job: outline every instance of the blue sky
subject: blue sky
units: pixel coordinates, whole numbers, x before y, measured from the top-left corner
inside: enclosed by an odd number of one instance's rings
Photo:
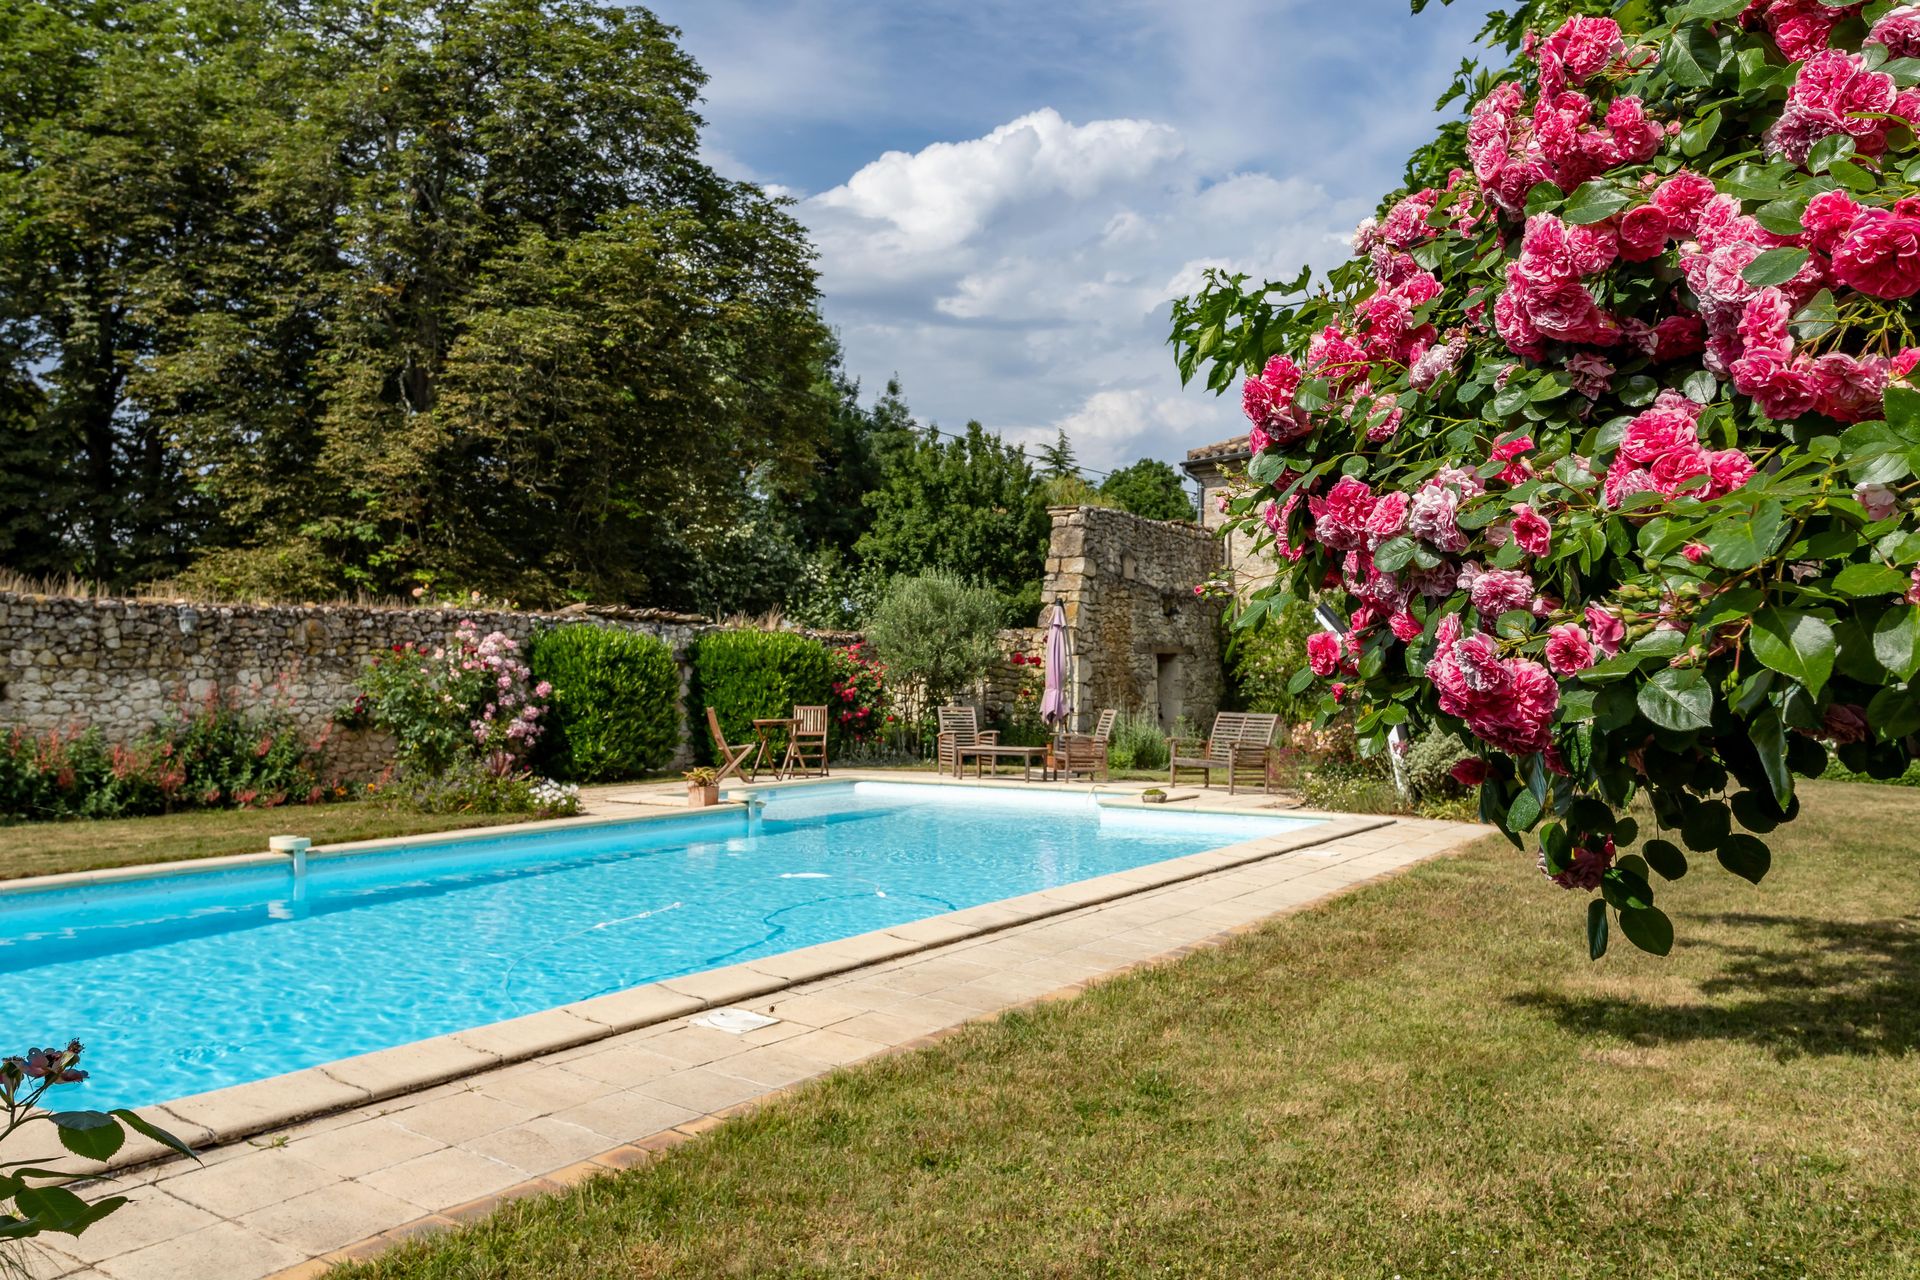
[[[1236,404],[1179,385],[1165,341],[1167,304],[1212,263],[1273,275],[1339,260],[1352,227],[1396,181],[1406,154],[1434,129],[1433,101],[1471,44],[1488,4],[1466,0],[1412,17],[1404,0],[1218,0],[1205,6],[1134,2],[1012,3],[990,0],[659,0],[653,6],[707,71],[705,148],[718,169],[789,193],[820,250],[824,307],[869,398],[897,371],[915,415],[955,429],[971,417],[1025,444],[1047,440],[1064,427],[1088,468],[1110,468],[1146,455],[1177,460],[1187,449],[1240,431]]]

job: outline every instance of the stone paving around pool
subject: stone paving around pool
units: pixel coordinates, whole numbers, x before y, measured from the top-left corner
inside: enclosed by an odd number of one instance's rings
[[[730,1003],[778,1020],[737,1036],[683,1016],[208,1150],[201,1164],[178,1159],[133,1170],[113,1180],[132,1202],[79,1238],[58,1237],[27,1260],[35,1280],[257,1280],[261,1277],[318,1277],[336,1262],[372,1256],[406,1238],[476,1219],[507,1199],[553,1191],[597,1175],[633,1166],[811,1078],[878,1055],[915,1048],[965,1023],[1039,1000],[1071,996],[1088,984],[1144,963],[1176,957],[1459,846],[1486,833],[1480,826],[1426,820],[1378,818],[1378,826],[1222,867],[1169,885],[1144,877],[1140,892],[1051,915]],[[1271,809],[1269,797],[1209,794],[1208,808]]]

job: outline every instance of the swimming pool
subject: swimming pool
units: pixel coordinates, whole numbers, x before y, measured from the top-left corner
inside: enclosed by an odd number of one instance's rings
[[[1317,820],[1161,812],[1097,805],[1089,794],[858,781],[772,791],[749,809],[410,844],[401,849],[313,859],[300,886],[286,865],[253,865],[0,895],[0,1042],[9,1048],[82,1039],[104,1100],[135,1107],[491,1023],[655,981],[761,957],[1254,838],[1301,830]]]

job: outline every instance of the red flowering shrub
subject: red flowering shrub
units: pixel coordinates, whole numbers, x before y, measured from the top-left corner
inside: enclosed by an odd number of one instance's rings
[[[1635,945],[1664,954],[1673,939],[1652,884],[1687,872],[1687,848],[1757,882],[1771,862],[1764,835],[1796,814],[1795,777],[1819,775],[1830,759],[1879,777],[1901,774],[1920,745],[1920,534],[1910,520],[1920,452],[1914,296],[1920,294],[1919,7],[1782,0],[1691,0],[1564,18],[1567,5],[1526,4],[1488,25],[1518,58],[1498,74],[1463,72],[1453,91],[1478,100],[1409,166],[1413,186],[1355,232],[1356,256],[1309,293],[1307,276],[1260,286],[1219,272],[1174,311],[1180,372],[1226,392],[1239,377],[1254,456],[1230,521],[1271,548],[1279,573],[1237,616],[1250,627],[1296,597],[1345,602],[1346,632],[1314,637],[1294,692],[1321,684],[1321,720],[1345,705],[1365,750],[1380,752],[1393,726],[1431,726],[1466,735],[1478,751],[1453,776],[1480,789],[1482,814],[1520,844],[1533,832],[1542,872],[1560,886],[1592,892],[1587,935],[1598,956],[1613,920]],[[1635,855],[1614,856],[1640,833],[1623,809],[1644,791],[1664,832]]]
[[[887,727],[895,722],[884,680],[886,666],[873,656],[864,642],[857,642],[845,648],[828,649],[831,685],[830,726],[839,744],[854,748],[862,748],[879,741]]]

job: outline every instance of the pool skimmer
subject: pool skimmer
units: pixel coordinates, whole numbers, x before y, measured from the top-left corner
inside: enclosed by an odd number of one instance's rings
[[[692,1023],[705,1026],[731,1034],[738,1035],[777,1024],[780,1019],[748,1010],[728,1007],[711,1010],[691,1019]]]

